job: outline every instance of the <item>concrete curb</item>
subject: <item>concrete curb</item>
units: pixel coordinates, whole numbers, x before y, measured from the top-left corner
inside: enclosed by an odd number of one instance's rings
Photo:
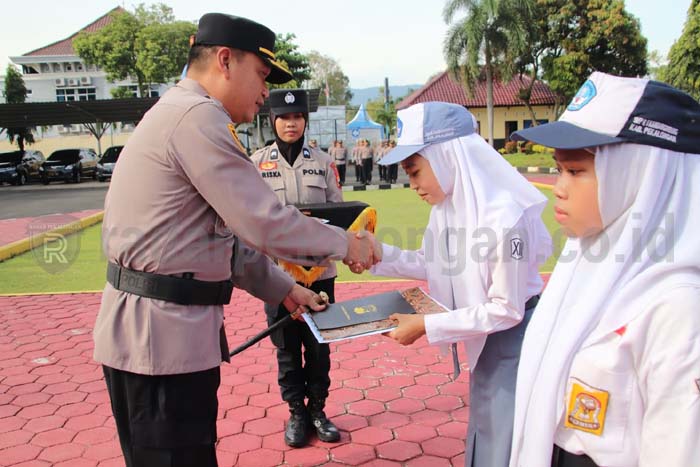
[[[383,184],[361,185],[346,185],[342,187],[342,191],[365,191],[382,190],[400,188],[409,188],[409,183],[398,183],[394,184],[382,183]]]
[[[538,188],[547,189],[551,190],[552,188],[553,190],[554,185],[531,181],[530,183],[534,186]]]
[[[517,171],[521,173],[529,173],[550,174],[557,174],[556,168],[542,167],[516,167]]]
[[[0,263],[10,258],[26,252],[39,245],[42,244],[47,235],[51,234],[62,235],[77,232],[102,221],[104,216],[104,211],[102,211],[54,229],[20,240],[8,244],[0,247]]]

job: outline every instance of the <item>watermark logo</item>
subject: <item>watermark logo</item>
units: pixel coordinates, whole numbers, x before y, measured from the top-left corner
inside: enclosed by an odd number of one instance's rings
[[[36,218],[27,227],[27,232],[33,257],[39,266],[50,274],[57,274],[67,270],[77,258],[80,250],[81,230],[78,224],[78,218],[68,215],[61,214]]]

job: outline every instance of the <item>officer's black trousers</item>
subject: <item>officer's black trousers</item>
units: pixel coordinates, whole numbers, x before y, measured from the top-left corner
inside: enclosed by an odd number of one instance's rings
[[[366,183],[371,183],[372,180],[372,176],[373,162],[371,158],[367,158],[362,160],[363,172],[364,177],[363,182]]]
[[[121,446],[127,467],[217,467],[215,444],[217,439],[216,424],[218,405],[217,392],[220,382],[220,367],[194,373],[151,376],[132,373],[103,366],[104,373]]]
[[[337,166],[339,178],[341,185],[345,185],[346,168],[346,164],[341,164]]]
[[[363,181],[363,169],[360,163],[355,163],[354,165],[355,169],[355,173],[356,181],[359,182]]]
[[[294,321],[289,325],[271,335],[272,341],[277,348],[278,378],[282,399],[287,402],[302,400],[306,397],[320,399],[327,399],[330,382],[330,349],[328,344],[319,344],[306,323],[299,321]],[[323,291],[327,293],[332,304],[334,300],[334,284],[335,278],[315,281],[309,288],[317,293]],[[271,324],[289,314],[284,306],[274,307],[265,304],[265,310],[268,317],[268,323]]]
[[[387,180],[387,166],[381,165],[379,165],[378,168],[380,180],[385,181]]]
[[[397,179],[398,175],[398,164],[392,164],[388,166],[388,176],[389,180],[391,183],[395,183]]]

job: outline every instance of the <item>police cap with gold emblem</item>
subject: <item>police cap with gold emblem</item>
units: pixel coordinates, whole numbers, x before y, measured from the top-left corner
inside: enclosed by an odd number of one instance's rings
[[[307,90],[301,89],[276,89],[270,91],[269,104],[271,113],[277,116],[289,113],[293,113],[300,112],[305,114],[309,114],[308,95]]]
[[[292,79],[290,71],[281,63],[277,60],[274,52],[275,42],[275,35],[273,31],[263,25],[248,19],[219,13],[207,13],[199,20],[197,32],[195,36],[193,45],[215,45],[229,47],[254,53],[272,68],[266,80],[271,83],[278,84],[285,83]]]

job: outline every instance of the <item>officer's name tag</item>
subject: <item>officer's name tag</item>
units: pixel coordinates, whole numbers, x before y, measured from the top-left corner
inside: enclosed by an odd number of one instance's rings
[[[582,431],[598,436],[602,436],[609,397],[609,392],[592,387],[581,381],[575,378],[570,378],[569,383],[569,392],[567,400],[567,413],[565,419],[565,427]]]

